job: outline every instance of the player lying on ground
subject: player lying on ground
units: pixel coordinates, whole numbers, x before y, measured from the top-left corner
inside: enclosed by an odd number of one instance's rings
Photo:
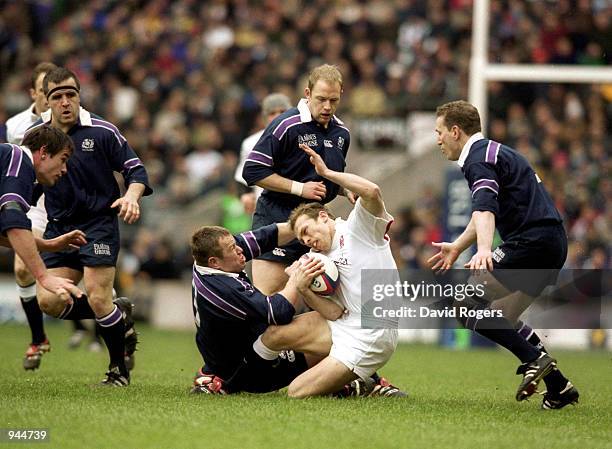
[[[397,274],[397,268],[391,252],[386,232],[394,219],[386,211],[380,189],[377,185],[357,175],[330,170],[318,153],[303,144],[301,148],[307,154],[317,174],[358,195],[359,199],[347,220],[334,219],[324,205],[313,203],[299,206],[292,212],[289,222],[299,241],[313,250],[325,254],[337,264],[340,275],[340,284],[333,296],[333,301],[320,297],[307,288],[299,289],[306,303],[315,311],[299,315],[288,325],[270,326],[254,344],[254,349],[261,359],[274,364],[280,351],[290,349],[323,357],[322,361],[293,380],[289,386],[288,393],[291,397],[302,398],[333,393],[349,384],[384,395],[405,396],[394,386],[381,387],[372,385],[369,378],[389,360],[397,345],[397,323],[388,323],[388,328],[376,329],[361,329],[361,282],[362,270],[369,269],[392,270]],[[332,306],[341,306],[344,312],[339,317]]]

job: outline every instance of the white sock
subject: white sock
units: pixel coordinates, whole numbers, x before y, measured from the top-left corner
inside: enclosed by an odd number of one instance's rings
[[[18,284],[16,284],[19,297],[21,298],[30,300],[36,297],[36,284],[35,282],[30,285],[26,287],[23,287]]]
[[[267,347],[262,341],[261,334],[253,344],[253,349],[262,359],[267,360],[275,360],[281,352],[279,351],[275,351]]]

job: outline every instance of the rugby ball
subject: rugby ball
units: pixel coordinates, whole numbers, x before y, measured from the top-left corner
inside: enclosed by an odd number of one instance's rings
[[[329,296],[333,294],[339,285],[339,272],[333,260],[323,254],[315,252],[310,252],[303,255],[300,259],[302,264],[306,264],[310,258],[316,258],[322,261],[324,265],[325,272],[315,278],[310,286],[311,290],[319,295],[325,296]]]

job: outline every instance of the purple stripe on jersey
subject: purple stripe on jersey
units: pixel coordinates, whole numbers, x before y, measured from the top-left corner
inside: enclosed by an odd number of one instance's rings
[[[271,157],[256,151],[251,151],[248,156],[247,160],[254,162],[260,163],[267,166],[271,166],[272,164],[272,159]]]
[[[12,150],[11,158],[8,170],[6,176],[10,176],[14,177],[18,176],[23,157],[23,151],[17,146],[11,144]]]
[[[271,324],[277,324],[277,322],[275,318],[271,302],[269,295],[266,298],[268,306],[268,323]]]
[[[496,164],[498,151],[499,151],[500,145],[499,143],[493,141],[489,141],[487,148],[486,155],[486,162],[492,164]]]
[[[280,140],[283,136],[288,128],[293,125],[297,124],[301,122],[300,116],[299,114],[294,116],[289,117],[280,122],[280,123],[273,132],[273,134],[276,138]]]
[[[472,187],[472,191],[474,192],[479,189],[482,188],[487,187],[493,190],[497,193],[498,191],[498,185],[495,181],[491,180],[483,179],[474,183]]]
[[[248,231],[239,235],[243,237],[247,244],[251,253],[252,258],[256,258],[257,257],[261,254],[261,250],[255,237],[252,231]]]
[[[98,324],[103,327],[110,327],[114,325],[122,319],[122,313],[120,309],[115,305],[114,310],[107,315],[101,318],[95,318]]]
[[[18,194],[14,193],[6,193],[0,197],[0,209],[6,204],[10,202],[17,202],[22,208],[26,212],[30,211],[30,206],[24,198]]]
[[[206,300],[220,309],[233,316],[240,319],[244,320],[246,317],[246,312],[239,309],[225,301],[213,292],[206,287],[194,271],[193,280],[194,278],[194,284],[198,293]]]
[[[472,197],[474,197],[475,193],[480,190],[483,189],[489,189],[493,191],[497,196],[498,192],[495,188],[487,185],[483,185],[483,186],[478,187],[472,191]]]
[[[482,185],[488,185],[497,188],[499,187],[498,183],[495,180],[491,179],[484,179],[484,178],[477,181],[473,184],[472,189],[474,189]]]
[[[124,169],[128,169],[128,170],[137,166],[142,165],[142,163],[139,158],[133,158],[124,162]]]
[[[124,136],[122,136],[118,129],[111,123],[103,120],[96,119],[92,117],[92,124],[95,126],[104,128],[110,130],[115,136],[121,145],[122,144],[127,141],[126,140]]]

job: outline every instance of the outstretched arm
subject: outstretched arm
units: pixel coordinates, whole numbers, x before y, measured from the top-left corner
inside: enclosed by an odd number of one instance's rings
[[[453,242],[431,242],[434,247],[438,248],[439,252],[432,256],[427,262],[431,266],[432,270],[439,272],[444,272],[451,268],[461,253],[476,241],[476,228],[473,216],[468,225],[462,234]]]
[[[360,197],[363,207],[376,217],[382,217],[385,210],[381,192],[379,186],[372,182],[360,176],[354,174],[334,171],[328,168],[322,158],[313,150],[304,144],[300,144],[300,148],[310,156],[310,161],[315,167],[316,172],[321,176],[352,192]]]

